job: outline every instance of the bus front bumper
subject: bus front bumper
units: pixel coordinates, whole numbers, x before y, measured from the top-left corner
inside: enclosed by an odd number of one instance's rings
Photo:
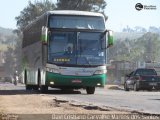
[[[76,87],[80,88],[91,87],[104,87],[104,86],[106,82],[106,74],[97,75],[89,76],[68,76],[54,73],[48,72],[46,72],[46,85],[50,86],[51,87]]]

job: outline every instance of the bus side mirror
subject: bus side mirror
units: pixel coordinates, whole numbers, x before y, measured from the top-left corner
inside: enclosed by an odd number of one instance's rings
[[[105,42],[108,43],[107,46],[108,49],[109,47],[113,46],[113,31],[109,30],[108,33],[108,41]]]
[[[42,26],[42,27],[41,40],[43,44],[47,44],[48,34],[48,28],[44,26]]]
[[[106,36],[108,32],[108,38],[109,39],[105,39],[105,43],[107,44],[101,44],[101,48],[104,49],[106,49],[112,46],[113,46],[113,31],[109,30],[105,30],[100,36],[100,40],[104,40],[103,39],[105,35]],[[107,37],[105,37],[105,38],[106,38]]]

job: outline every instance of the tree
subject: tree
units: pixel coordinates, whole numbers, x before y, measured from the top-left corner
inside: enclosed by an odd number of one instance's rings
[[[143,35],[143,36],[139,38],[135,44],[136,44],[140,47],[138,48],[142,47],[141,48],[143,47],[144,53],[140,56],[144,58],[142,59],[147,62],[149,62],[158,61],[159,63],[160,54],[159,56],[160,48],[160,37],[159,35],[154,33],[149,32]]]
[[[18,35],[16,42],[17,44],[15,46],[14,53],[13,53],[16,60],[16,64],[15,69],[19,71],[20,71],[21,67],[21,53],[22,37],[22,32],[24,29],[28,24],[33,22],[37,17],[41,15],[47,11],[54,10],[56,8],[54,3],[53,3],[49,0],[45,0],[41,1],[35,1],[33,4],[30,0],[28,3],[28,7],[27,5],[20,13],[20,15],[15,18],[17,22],[17,29],[13,31]]]
[[[5,63],[4,64],[5,68],[5,72],[9,74],[7,75],[13,75],[13,74],[15,67],[15,59],[13,46],[12,48],[10,45],[5,53]]]
[[[160,50],[160,36],[157,34],[148,32],[139,38],[135,39],[136,40],[128,39],[124,40],[118,39],[117,40],[112,48],[109,48],[109,52],[108,56],[110,60],[118,60],[133,61],[133,62],[137,61],[154,62],[160,62],[160,54],[159,56]]]
[[[33,4],[30,0],[27,7],[23,9],[20,13],[20,15],[15,18],[17,22],[17,25],[18,29],[14,31],[17,32],[22,31],[28,24],[34,21],[37,17],[41,15],[45,12],[47,11],[54,10],[56,8],[54,4],[55,3],[53,3],[49,0],[45,0],[42,2],[37,1],[34,3]]]
[[[6,51],[4,51],[5,57],[4,56],[5,62],[4,64],[6,72],[8,75],[13,75],[13,74],[15,70],[19,71],[20,67],[20,58],[21,52],[20,45],[21,41],[18,36],[14,35],[8,35],[10,36],[5,36],[5,41],[2,43],[7,46],[6,49]]]
[[[87,11],[91,11],[100,12],[104,13],[104,10],[107,4],[106,3],[104,0],[67,0],[67,3],[66,0],[57,0],[57,9],[62,10],[60,9],[67,10],[76,10]]]
[[[155,33],[159,33],[160,32],[160,28],[159,30],[158,28],[154,26],[150,26],[149,28],[149,32]]]

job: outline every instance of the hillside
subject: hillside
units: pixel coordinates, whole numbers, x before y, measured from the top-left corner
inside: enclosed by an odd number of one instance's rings
[[[4,28],[0,27],[0,51],[6,51],[8,48],[8,46],[12,46],[13,47],[16,41],[16,36],[13,32],[13,29]]]
[[[131,40],[136,39],[144,35],[144,33],[132,32],[133,33],[127,32],[115,32],[114,35],[114,39],[117,40],[123,40],[130,39]]]
[[[13,29],[4,28],[0,27],[0,33],[1,35],[5,35],[10,36],[8,35],[13,35]]]

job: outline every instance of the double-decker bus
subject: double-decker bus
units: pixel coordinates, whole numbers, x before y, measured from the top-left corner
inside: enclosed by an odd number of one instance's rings
[[[109,46],[113,45],[113,40],[112,31],[106,29],[105,24],[105,20],[104,16],[100,13],[89,12],[79,11],[66,11],[58,10],[56,11],[49,11],[39,17],[33,22],[26,27],[23,32],[23,44],[22,42],[23,59],[22,57],[24,72],[23,70],[24,81],[26,86],[26,90],[36,89],[35,90],[40,88],[41,92],[46,92],[49,87],[64,89],[78,89],[82,88],[86,89],[87,94],[94,94],[96,86],[102,87],[105,85],[106,79],[106,71],[107,55],[106,51]]]

